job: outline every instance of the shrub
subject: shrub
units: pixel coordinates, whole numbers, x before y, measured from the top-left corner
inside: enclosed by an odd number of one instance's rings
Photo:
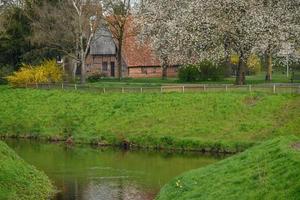
[[[184,82],[192,82],[196,81],[200,79],[200,72],[198,66],[189,64],[184,66],[179,69],[179,73],[178,75],[180,80]]]
[[[107,77],[107,75],[103,73],[97,73],[92,75],[91,74],[88,78],[88,81],[91,82],[97,82],[102,79],[106,77]]]
[[[7,84],[7,81],[5,77],[11,74],[12,74],[13,70],[13,67],[8,65],[3,65],[5,66],[0,66],[0,85],[3,84]]]
[[[58,65],[55,60],[46,60],[48,61],[44,61],[41,65],[37,66],[33,66],[24,64],[23,65],[20,70],[16,72],[15,71],[13,75],[7,77],[8,82],[12,85],[15,86],[23,86],[29,84],[53,83],[54,83],[62,81],[63,73],[59,66]]]
[[[206,60],[198,64],[189,64],[184,66],[180,68],[179,73],[179,77],[180,81],[186,82],[205,81],[211,80],[213,81],[220,80],[224,78],[224,68],[220,65]]]
[[[257,73],[261,72],[262,66],[262,65],[260,57],[255,54],[252,54],[248,57],[247,61],[247,65],[249,72],[253,74],[257,74]],[[236,65],[240,64],[239,63],[239,56],[237,54],[233,54],[230,56],[230,60],[231,64]]]
[[[262,65],[261,62],[260,58],[257,55],[253,54],[251,55],[250,55],[247,61],[247,66],[250,72],[254,74],[256,74],[260,72],[261,72]]]
[[[201,80],[205,81],[210,80],[215,81],[220,80],[224,78],[224,69],[221,65],[212,63],[213,62],[208,61],[204,61],[199,64],[200,70]]]
[[[230,56],[230,60],[231,64],[238,65],[239,61],[239,56],[236,54],[231,54]]]

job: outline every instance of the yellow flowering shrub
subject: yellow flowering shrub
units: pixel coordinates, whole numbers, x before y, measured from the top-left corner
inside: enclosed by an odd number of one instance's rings
[[[231,64],[238,65],[239,61],[239,56],[236,54],[231,54],[230,56],[230,60]]]
[[[260,72],[262,68],[262,65],[261,60],[257,55],[253,54],[251,54],[248,59],[247,62],[247,66],[249,70],[253,73],[255,73],[255,74]]]
[[[63,73],[61,69],[55,60],[46,60],[48,61],[44,61],[41,65],[38,66],[26,65],[24,63],[20,70],[16,72],[12,75],[7,77],[7,79],[11,85],[16,86],[22,86],[32,84],[52,83],[61,82],[63,77]]]
[[[253,73],[259,73],[261,71],[262,65],[261,61],[259,57],[260,56],[254,55],[256,54],[251,54],[247,60],[247,66],[249,70]],[[236,54],[232,54],[230,57],[230,62],[235,65],[238,65],[239,61],[239,56]]]

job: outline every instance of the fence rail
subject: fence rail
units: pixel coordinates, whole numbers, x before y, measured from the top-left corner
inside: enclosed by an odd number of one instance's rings
[[[155,87],[100,87],[87,85],[64,83],[59,83],[55,84],[28,84],[22,87],[24,88],[49,89],[74,90],[79,90],[90,91],[100,93],[160,93],[179,92],[183,93],[194,92],[253,92],[278,93],[283,93],[300,94],[300,84],[278,84],[256,85],[242,85],[244,86],[232,85],[227,84],[225,85],[206,84],[200,85],[176,85],[172,86],[172,85],[167,86]]]

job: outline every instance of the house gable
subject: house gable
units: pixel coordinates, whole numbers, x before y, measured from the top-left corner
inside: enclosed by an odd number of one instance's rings
[[[111,33],[107,27],[103,26],[95,33],[95,36],[90,46],[90,55],[116,55],[116,46]]]

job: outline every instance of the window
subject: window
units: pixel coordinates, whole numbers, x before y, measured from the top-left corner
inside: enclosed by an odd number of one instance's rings
[[[147,68],[145,67],[141,67],[141,70],[142,74],[147,74]]]
[[[108,71],[108,63],[107,62],[103,62],[102,65],[102,71]]]

